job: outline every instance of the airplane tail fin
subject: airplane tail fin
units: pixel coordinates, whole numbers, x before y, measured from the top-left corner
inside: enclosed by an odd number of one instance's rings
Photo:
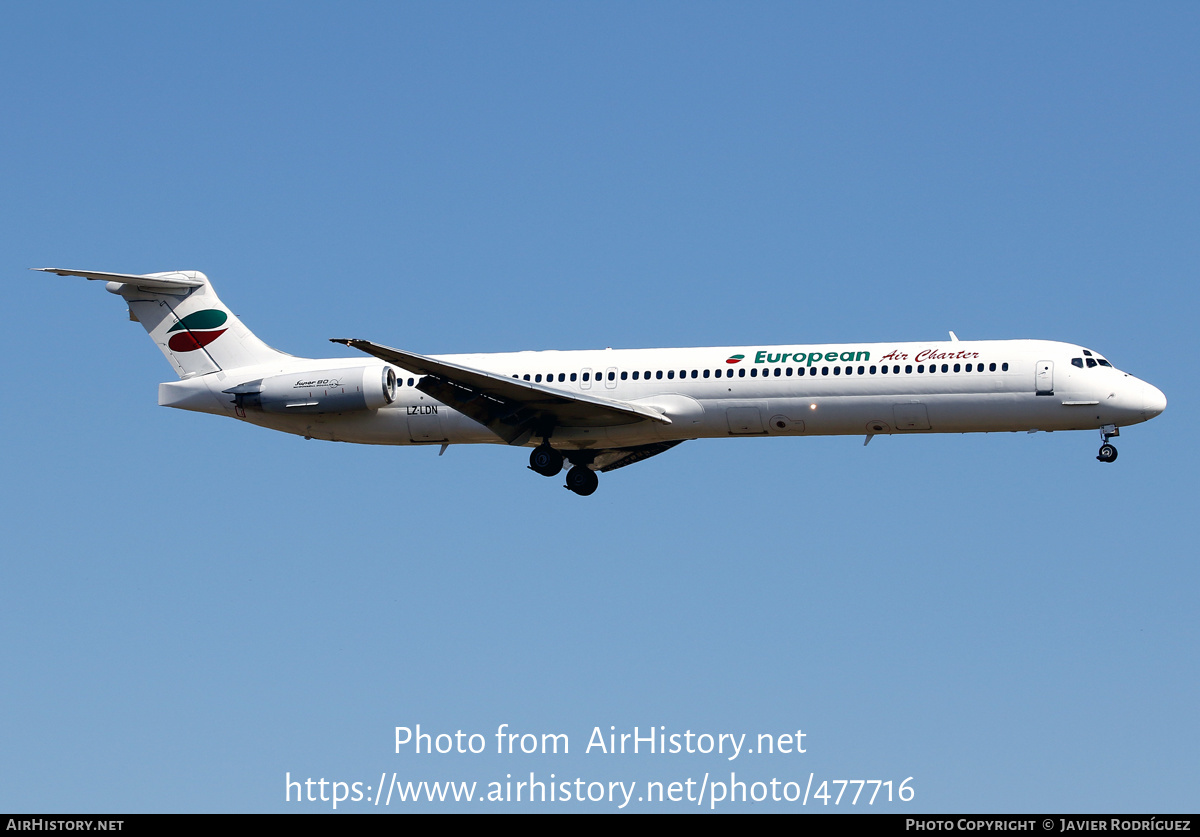
[[[142,275],[108,273],[51,268],[35,268],[40,271],[107,282],[107,290],[126,299],[131,319],[140,322],[181,378],[189,378],[213,372],[258,364],[291,356],[272,348],[255,336],[218,298],[204,273],[196,271],[179,271]]]

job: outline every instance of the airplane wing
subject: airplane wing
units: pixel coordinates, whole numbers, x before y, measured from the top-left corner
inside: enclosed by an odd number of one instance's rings
[[[671,419],[650,407],[561,390],[541,384],[521,380],[355,339],[334,339],[330,342],[344,344],[423,376],[417,384],[417,389],[479,422],[510,444],[523,444],[535,434],[546,435],[556,426],[597,427],[624,425],[646,420],[669,424]]]

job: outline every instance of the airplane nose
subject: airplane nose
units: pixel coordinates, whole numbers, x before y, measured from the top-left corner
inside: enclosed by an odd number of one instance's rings
[[[1161,414],[1165,409],[1167,400],[1163,392],[1157,388],[1149,384],[1144,384],[1144,397],[1145,409],[1152,417]]]

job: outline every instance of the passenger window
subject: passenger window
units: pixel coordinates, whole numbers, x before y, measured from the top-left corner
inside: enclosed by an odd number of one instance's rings
[[[1009,364],[1006,362],[1001,365],[1002,371],[1006,371],[1005,372],[1009,370]]]
[[[582,373],[582,380],[587,383],[590,379],[590,373],[586,372]]]
[[[859,366],[857,371],[859,375],[863,375],[864,373],[864,366]],[[874,371],[872,367],[872,372]]]
[[[996,371],[996,365],[993,361],[993,363],[990,363],[989,368],[990,371]]]
[[[953,369],[954,372],[960,372],[961,368],[960,364],[955,363]]]
[[[523,376],[523,380],[528,381],[530,381],[530,375],[528,374],[524,374]]]
[[[756,368],[752,367],[750,371],[751,378],[752,377],[757,377],[758,372]]]
[[[667,378],[673,380],[675,374],[674,370],[668,370],[667,374]]]
[[[694,379],[698,377],[698,371],[696,370],[692,370],[691,373],[691,377]]]
[[[911,374],[913,369],[912,365],[906,365],[905,368],[905,373],[907,374]]]
[[[706,369],[704,370],[703,371],[703,377],[706,379],[710,377],[711,371],[712,370]]]
[[[663,374],[662,370],[658,370],[655,374],[656,379],[662,380],[661,379],[663,378]]]
[[[615,373],[610,371],[609,373],[608,371],[608,380],[611,381],[615,380]]]
[[[822,376],[827,376],[829,373],[829,367],[825,366],[821,367],[821,372]]]
[[[625,371],[621,371],[620,376],[621,380],[628,380],[628,373]],[[612,379],[611,372],[610,374],[610,380]]]
[[[576,373],[571,373],[570,376],[570,381],[574,383],[577,379],[577,377]]]
[[[787,367],[785,372],[786,376],[790,376],[789,377],[793,375],[793,368],[791,367]]]
[[[888,373],[888,368],[886,365],[880,367],[880,371],[883,375]]]
[[[917,372],[920,373],[924,373],[925,369],[924,365],[923,364],[917,366]],[[931,370],[932,372],[932,368],[931,366]]]

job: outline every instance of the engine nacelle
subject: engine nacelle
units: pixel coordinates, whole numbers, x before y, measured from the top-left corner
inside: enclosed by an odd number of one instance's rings
[[[372,365],[276,375],[245,383],[224,392],[233,396],[233,403],[240,409],[256,409],[276,413],[337,413],[380,408],[395,400],[396,374],[392,367],[384,365]]]

